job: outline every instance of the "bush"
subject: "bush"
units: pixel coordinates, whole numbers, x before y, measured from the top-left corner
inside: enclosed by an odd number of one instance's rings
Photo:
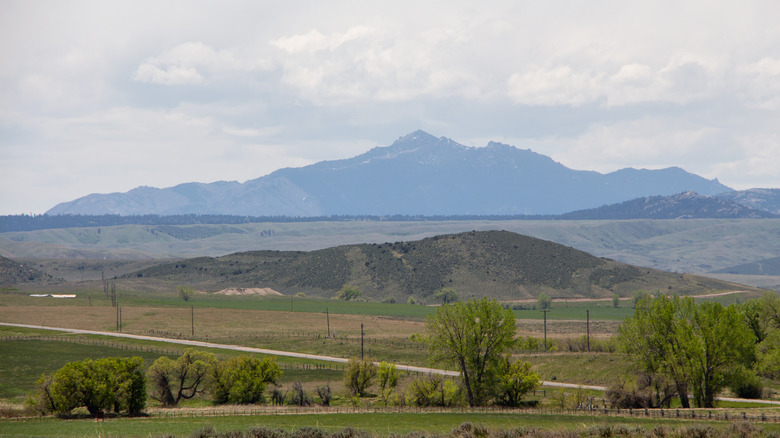
[[[507,356],[499,366],[499,374],[496,389],[496,397],[498,404],[515,407],[519,406],[524,395],[533,390],[540,385],[541,380],[539,375],[532,371],[530,363],[517,361],[512,363]]]
[[[312,401],[311,399],[305,390],[301,381],[297,381],[293,383],[293,384],[290,396],[290,400],[289,403],[294,406],[307,407],[312,405]]]
[[[332,399],[332,395],[331,390],[329,384],[324,385],[326,386],[319,386],[317,389],[318,396],[320,397],[322,407],[323,406],[329,406]]]
[[[730,386],[735,395],[740,398],[751,399],[759,399],[762,397],[763,385],[761,380],[754,371],[744,368],[740,368],[730,377]]]
[[[239,356],[218,363],[213,369],[212,390],[214,401],[219,404],[229,403],[236,404],[248,404],[264,402],[264,392],[268,383],[276,384],[277,380],[283,373],[273,358],[267,357],[261,360],[247,356]]]
[[[367,389],[371,386],[372,380],[377,372],[377,367],[371,362],[366,360],[350,359],[347,369],[345,372],[344,382],[351,396],[365,397]]]
[[[276,387],[271,390],[270,396],[273,405],[283,405],[286,397],[284,392],[278,387]]]
[[[429,374],[422,375],[413,380],[408,389],[408,399],[410,403],[420,407],[448,407],[457,405],[461,398],[460,389],[456,384],[440,375]]]

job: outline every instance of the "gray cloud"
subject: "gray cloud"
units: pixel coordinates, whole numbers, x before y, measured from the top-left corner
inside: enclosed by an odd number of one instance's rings
[[[773,21],[780,13],[780,4],[767,0],[714,5],[704,1],[591,2],[567,1],[533,2],[497,1],[475,7],[473,2],[286,2],[43,2],[5,1],[0,20],[0,214],[45,211],[56,203],[95,192],[125,191],[139,185],[168,186],[187,181],[244,180],[258,177],[280,168],[351,156],[419,128],[477,147],[492,139],[536,150],[574,168],[609,171],[624,167],[657,167],[676,165],[737,188],[780,185],[780,30]]]

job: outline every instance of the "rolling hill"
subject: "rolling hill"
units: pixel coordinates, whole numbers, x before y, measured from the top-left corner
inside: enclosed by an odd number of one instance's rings
[[[129,274],[124,278],[189,285],[203,290],[214,291],[230,287],[268,287],[287,294],[301,292],[330,297],[346,284],[360,289],[366,297],[379,300],[389,298],[405,302],[410,296],[429,301],[436,290],[445,287],[453,288],[463,296],[488,296],[504,299],[520,299],[537,297],[542,291],[553,297],[609,297],[616,293],[628,297],[638,289],[670,291],[681,294],[699,294],[716,290],[732,290],[735,285],[700,277],[670,273],[637,267],[598,257],[556,243],[505,231],[470,232],[437,236],[415,241],[375,244],[345,245],[308,252],[296,251],[259,251],[238,253],[216,258],[204,257],[162,264]]]

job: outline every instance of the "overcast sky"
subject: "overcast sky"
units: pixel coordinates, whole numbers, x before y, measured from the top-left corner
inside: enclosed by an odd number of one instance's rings
[[[123,192],[141,185],[169,187],[183,182],[254,179],[280,168],[354,156],[418,129],[480,148],[492,139],[545,154],[571,168],[607,172],[626,167],[651,168],[678,166],[736,189],[780,186],[780,3],[776,1],[465,1],[71,1],[0,1],[0,214],[42,213],[57,204],[93,193]]]

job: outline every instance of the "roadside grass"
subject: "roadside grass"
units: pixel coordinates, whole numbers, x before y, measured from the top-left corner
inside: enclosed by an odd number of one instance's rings
[[[516,411],[504,413],[484,412],[473,413],[467,412],[434,413],[430,412],[395,412],[385,413],[369,412],[317,414],[269,415],[177,418],[161,417],[107,419],[103,422],[97,423],[90,419],[66,420],[47,418],[0,422],[0,436],[9,437],[110,436],[188,436],[209,426],[217,432],[236,432],[258,427],[282,430],[292,432],[306,427],[324,430],[332,433],[351,428],[367,432],[373,436],[386,437],[409,434],[420,436],[431,436],[447,434],[466,423],[504,430],[538,428],[555,431],[575,431],[583,434],[595,427],[601,430],[609,430],[609,426],[625,426],[629,428],[641,428],[648,431],[660,425],[673,429],[680,427],[705,426],[721,429],[729,426],[729,422],[696,421],[672,419],[615,417],[563,414],[539,414],[532,411]],[[764,424],[757,426],[767,432],[780,432],[780,424]]]
[[[544,381],[555,381],[585,385],[608,386],[616,382],[621,378],[630,374],[632,368],[630,363],[624,355],[615,353],[550,353],[544,354],[525,353],[513,356],[517,359],[531,363],[533,370],[539,374]]]

